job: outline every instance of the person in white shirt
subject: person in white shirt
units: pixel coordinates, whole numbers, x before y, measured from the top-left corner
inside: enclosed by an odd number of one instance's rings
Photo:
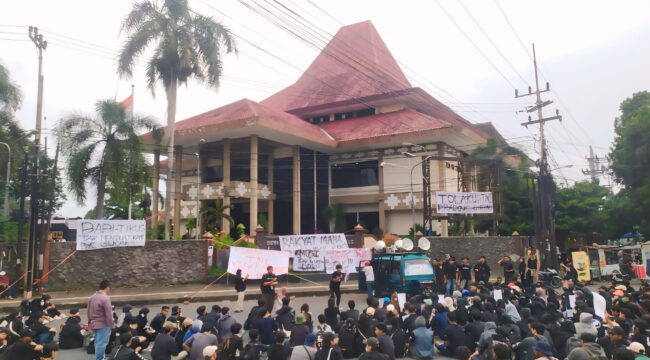
[[[366,281],[367,291],[368,297],[370,298],[374,296],[373,292],[374,286],[374,282],[375,280],[373,267],[371,265],[370,261],[366,261],[362,270],[364,273]]]

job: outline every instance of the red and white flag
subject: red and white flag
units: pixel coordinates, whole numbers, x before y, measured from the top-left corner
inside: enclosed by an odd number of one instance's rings
[[[130,95],[122,101],[121,100],[120,104],[124,109],[128,109],[132,107],[133,105],[133,95]]]

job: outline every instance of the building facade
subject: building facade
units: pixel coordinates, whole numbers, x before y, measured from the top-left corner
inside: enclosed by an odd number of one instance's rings
[[[414,223],[423,223],[423,162],[428,166],[430,190],[461,191],[458,160],[486,141],[495,128],[488,124],[472,124],[420,88],[412,86],[369,21],[342,27],[296,83],[260,102],[244,99],[178,122],[175,131],[174,196],[171,216],[176,234],[185,233],[183,222],[196,216],[197,207],[232,206],[227,212],[252,233],[258,224],[264,223],[271,234],[301,234],[348,230],[358,223],[376,233],[389,232],[404,235]],[[433,222],[433,230],[444,236],[448,235],[446,220]],[[167,168],[157,161],[153,164],[156,171]],[[230,225],[225,220],[217,219],[225,229]],[[158,214],[158,204],[154,204],[153,214]]]

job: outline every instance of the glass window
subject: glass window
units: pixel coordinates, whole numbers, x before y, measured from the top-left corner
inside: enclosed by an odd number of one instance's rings
[[[424,259],[415,259],[411,260],[406,260],[404,267],[404,276],[430,275],[434,274],[433,273],[433,268],[431,264],[428,260]]]
[[[363,161],[365,162],[360,162],[340,164],[335,164],[331,166],[332,180],[332,188],[346,188],[351,187],[374,186],[378,185],[378,161]]]

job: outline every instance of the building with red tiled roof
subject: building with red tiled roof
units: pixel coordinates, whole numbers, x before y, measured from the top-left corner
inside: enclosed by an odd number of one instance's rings
[[[219,204],[230,206],[230,215],[252,232],[257,224],[264,224],[269,232],[276,234],[300,234],[350,230],[359,222],[373,232],[407,233],[414,221],[423,223],[423,173],[421,163],[428,155],[434,158],[426,161],[430,172],[430,190],[460,191],[459,159],[487,140],[488,135],[503,139],[492,125],[471,123],[422,90],[411,85],[372,24],[367,21],[341,28],[309,67],[295,83],[260,102],[244,99],[178,122],[175,129],[175,142],[177,149],[173,209],[174,229],[183,233],[183,222],[196,214],[197,206],[210,207]],[[202,230],[230,225],[220,219],[203,218]],[[432,222],[432,230],[446,236],[447,225],[445,220]]]

